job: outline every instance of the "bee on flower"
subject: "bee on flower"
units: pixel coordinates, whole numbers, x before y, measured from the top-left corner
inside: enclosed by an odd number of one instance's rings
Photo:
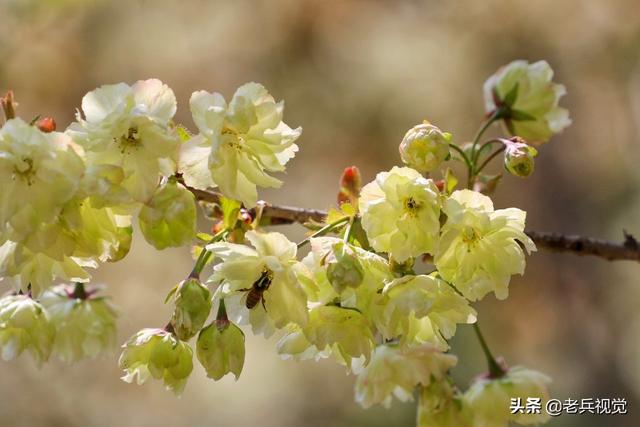
[[[229,243],[213,243],[206,248],[222,261],[214,266],[214,272],[209,281],[218,285],[214,298],[224,297],[229,315],[236,323],[245,324],[250,323],[255,333],[262,333],[267,336],[291,323],[304,325],[308,319],[306,294],[296,279],[293,268],[296,263],[297,246],[280,233],[274,232],[267,233],[248,231],[246,236],[253,248],[241,244]]]

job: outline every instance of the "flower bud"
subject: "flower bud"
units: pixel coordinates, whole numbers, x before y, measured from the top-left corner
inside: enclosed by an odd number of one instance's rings
[[[73,287],[68,285],[59,285],[45,292],[42,297],[42,304],[46,309],[56,330],[56,339],[54,344],[53,351],[62,361],[73,362],[85,358],[94,358],[100,353],[113,347],[115,340],[116,327],[115,326],[116,312],[106,298],[98,297],[84,291],[84,285],[78,284],[75,292]],[[77,292],[78,288],[82,290],[81,294]]]
[[[209,289],[196,278],[188,278],[179,284],[175,292],[175,309],[172,316],[171,323],[177,336],[183,340],[188,340],[197,334],[203,327],[210,313],[211,307],[211,295]]]
[[[364,276],[364,269],[355,252],[350,246],[341,242],[333,245],[332,254],[328,260],[327,273],[327,277],[335,291],[339,294],[343,292],[347,287],[356,288],[362,283]]]
[[[138,332],[123,345],[124,349],[119,359],[119,367],[125,371],[125,375],[121,378],[126,382],[130,383],[136,380],[137,384],[144,384],[151,376],[155,379],[162,379],[166,388],[179,395],[184,389],[187,380],[193,369],[192,350],[188,344],[180,340],[172,333],[163,329],[147,328]]]
[[[37,120],[36,125],[42,132],[46,133],[50,133],[55,131],[56,129],[56,123],[54,119],[50,117],[44,117]]]
[[[217,380],[229,373],[234,374],[236,381],[239,377],[243,368],[245,356],[245,339],[244,334],[240,328],[234,324],[227,321],[216,321],[204,328],[199,334],[196,346],[196,350],[197,358],[205,369],[208,377]]]
[[[400,155],[403,162],[408,166],[422,173],[432,171],[438,168],[443,161],[449,156],[449,143],[451,140],[451,134],[442,131],[437,127],[426,122],[415,126],[406,133],[399,147]]]
[[[171,179],[169,182],[158,188],[151,198],[141,209],[139,215],[139,222],[141,230],[146,240],[156,248],[161,249],[185,245],[195,236],[196,228],[196,208],[194,195],[182,185]]]
[[[26,295],[11,295],[0,298],[0,349],[2,358],[6,361],[14,359],[27,349],[38,364],[48,360],[52,349],[55,337],[55,330],[47,314],[41,304]]]
[[[360,194],[362,183],[361,175],[359,169],[355,166],[351,166],[344,169],[340,179],[340,190],[337,197],[338,205],[348,202],[357,207],[357,201]]]
[[[515,137],[510,140],[504,140],[505,147],[504,165],[507,171],[516,176],[521,177],[527,177],[533,173],[534,169],[534,158],[537,154],[537,150],[531,146],[527,145],[523,139]]]

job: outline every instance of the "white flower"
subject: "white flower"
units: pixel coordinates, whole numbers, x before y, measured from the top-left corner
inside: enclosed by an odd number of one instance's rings
[[[228,106],[221,94],[202,91],[194,92],[191,97],[190,104],[194,121],[200,133],[185,144],[181,151],[179,168],[187,185],[201,189],[217,185],[224,194],[228,197],[240,200],[248,207],[255,206],[257,199],[257,187],[279,187],[282,182],[267,174],[270,172],[284,172],[286,163],[295,155],[298,148],[293,142],[300,136],[301,128],[292,129],[282,121],[284,106],[282,102],[277,103],[262,85],[255,83],[248,83],[238,88]]]
[[[173,91],[156,78],[137,82],[132,86],[122,83],[111,85],[105,85],[85,95],[82,101],[82,108],[85,118],[78,113],[77,122],[71,125],[66,132],[86,150],[87,164],[92,165],[113,165],[121,167],[124,173],[122,184],[134,201],[143,202],[149,199],[157,185],[160,173],[166,176],[174,174],[178,154],[179,140],[176,134],[169,128],[170,122],[176,110],[176,100]]]
[[[464,394],[464,400],[469,406],[476,420],[477,425],[489,427],[507,427],[510,421],[523,425],[544,423],[551,418],[543,409],[538,413],[518,413],[512,414],[510,408],[511,398],[519,398],[526,403],[528,398],[539,398],[544,409],[549,397],[547,386],[552,380],[544,374],[522,367],[518,366],[508,369],[505,375],[498,378],[479,377]]]
[[[123,351],[119,359],[119,365],[126,373],[121,379],[131,384],[134,380],[139,384],[144,384],[150,377],[163,380],[165,387],[178,395],[182,393],[193,368],[193,351],[188,344],[180,340],[170,332],[162,329],[155,329],[147,328],[139,331],[123,345]]]
[[[447,217],[439,243],[434,262],[442,278],[451,283],[467,298],[473,301],[479,300],[492,290],[498,299],[505,299],[508,294],[508,285],[512,274],[523,274],[526,262],[521,243],[528,252],[535,251],[535,244],[524,232],[526,213],[516,208],[503,209],[494,211],[493,204],[490,198],[477,192],[466,190],[460,190],[454,192],[445,203],[443,210]]]
[[[553,71],[545,60],[531,64],[523,60],[516,60],[501,68],[485,82],[484,87],[485,106],[488,114],[500,109],[504,110],[501,116],[511,134],[519,136],[531,142],[545,142],[571,124],[568,111],[558,106],[559,100],[566,92],[564,85],[552,83]]]
[[[385,286],[382,292],[384,298],[376,304],[381,307],[376,319],[378,328],[386,339],[400,337],[402,343],[420,342],[425,337],[421,335],[426,327],[429,332],[433,331],[433,336],[427,335],[427,338],[433,339],[432,344],[447,348],[446,339],[451,338],[455,334],[457,323],[474,323],[476,319],[476,313],[465,298],[459,295],[447,284],[436,277],[424,275],[413,276],[409,275],[389,282]]]
[[[0,129],[0,180],[2,187],[0,194],[0,244],[5,240],[21,241],[30,237],[41,224],[52,222],[60,212],[66,202],[73,198],[79,186],[79,181],[85,169],[81,158],[72,147],[71,141],[62,134],[55,132],[46,134],[19,119],[10,119]]]
[[[445,354],[427,343],[416,347],[402,348],[391,345],[381,345],[375,349],[370,363],[359,374],[356,382],[355,395],[356,402],[365,408],[379,403],[389,408],[393,395],[401,401],[413,400],[412,393],[417,385],[427,386],[434,380],[438,381],[443,379],[449,369],[457,363],[457,357]]]
[[[62,361],[72,362],[87,358],[94,358],[103,352],[112,348],[115,341],[116,321],[116,312],[105,297],[97,297],[90,292],[78,296],[71,285],[59,285],[45,292],[42,297],[42,304],[46,309],[56,330],[56,338],[53,351]]]
[[[397,261],[403,262],[410,258],[434,251],[440,227],[439,221],[440,209],[439,193],[433,181],[425,178],[413,169],[405,167],[394,167],[391,171],[378,173],[376,180],[364,186],[359,201],[359,208],[362,213],[362,223],[370,243],[376,251],[387,252]]]
[[[283,235],[277,232],[265,233],[250,231],[245,234],[253,247],[230,243],[216,243],[206,246],[210,251],[223,261],[214,267],[214,273],[210,281],[221,284],[216,292],[216,296],[224,297],[227,309],[234,322],[242,324],[251,323],[255,333],[263,333],[267,336],[271,334],[275,328],[279,329],[285,327],[289,322],[303,325],[307,322],[306,294],[297,281],[292,267],[296,262],[296,244],[291,242]]]
[[[2,357],[6,362],[13,359],[26,350],[30,352],[34,359],[39,364],[48,360],[53,346],[55,335],[55,330],[47,314],[41,305],[30,297],[25,295],[13,295],[0,298],[0,349]]]

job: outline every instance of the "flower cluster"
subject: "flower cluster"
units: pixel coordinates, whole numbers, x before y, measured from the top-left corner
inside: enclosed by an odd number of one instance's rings
[[[508,413],[509,397],[548,397],[546,376],[520,367],[508,368],[494,359],[476,324],[478,314],[471,304],[492,293],[499,299],[507,298],[511,276],[525,272],[525,255],[536,248],[524,231],[526,214],[518,208],[495,209],[490,196],[498,179],[481,173],[487,164],[504,150],[504,167],[512,176],[527,177],[533,172],[536,149],[529,144],[544,142],[569,124],[568,112],[557,105],[565,87],[553,83],[548,63],[515,61],[497,72],[484,84],[488,117],[472,143],[455,145],[451,134],[426,121],[410,129],[399,144],[402,165],[380,173],[364,187],[357,167],[347,168],[341,177],[337,209],[332,209],[322,223],[308,222],[313,234],[297,245],[281,233],[263,230],[265,205],[258,202],[258,187],[279,187],[282,182],[270,174],[282,171],[296,152],[301,129],[293,129],[283,122],[283,107],[257,82],[239,87],[228,104],[220,93],[194,92],[189,103],[198,134],[173,122],[177,101],[171,89],[157,79],[103,86],[85,95],[75,121],[64,133],[55,132],[55,121],[44,119],[30,123],[11,117],[0,130],[0,220],[0,277],[15,280],[17,291],[0,299],[0,351],[6,361],[28,350],[39,364],[53,354],[68,362],[95,356],[112,345],[115,334],[115,309],[83,284],[90,279],[84,268],[123,258],[129,250],[134,217],[145,239],[157,249],[188,245],[197,238],[195,266],[188,276],[171,290],[165,302],[173,302],[172,316],[164,328],[144,328],[124,343],[119,362],[125,381],[141,384],[152,378],[162,381],[167,388],[180,395],[193,369],[193,349],[188,340],[195,339],[196,358],[215,381],[229,374],[239,378],[246,358],[243,325],[266,337],[278,334],[277,350],[284,359],[332,359],[357,375],[355,400],[365,408],[375,404],[390,405],[392,399],[409,400],[419,391],[418,424],[426,426],[505,426],[510,422],[525,424],[547,421],[543,416]],[[465,393],[455,386],[448,372],[457,362],[449,343],[460,324],[474,324],[489,364],[489,373],[478,378]],[[220,189],[219,204],[209,208],[219,220],[212,236],[196,232],[197,208],[195,194],[213,187]],[[450,168],[442,171],[442,180],[433,177],[447,160],[461,162],[468,170],[468,188],[456,189],[458,181]],[[511,137],[481,141],[484,130],[501,119]],[[51,286],[56,279],[67,280],[76,284]],[[309,243],[310,251],[302,257],[299,250]],[[208,278],[200,280],[205,267],[212,271]],[[497,143],[501,147],[493,153],[486,151]]]

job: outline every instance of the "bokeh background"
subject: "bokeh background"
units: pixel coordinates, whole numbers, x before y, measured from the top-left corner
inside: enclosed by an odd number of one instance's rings
[[[263,82],[277,99],[286,99],[285,122],[304,128],[299,155],[290,163],[283,188],[261,194],[268,201],[326,209],[334,201],[338,177],[345,165],[358,164],[366,180],[398,163],[397,146],[406,129],[426,118],[453,134],[457,142],[470,139],[484,114],[480,85],[499,66],[517,58],[549,61],[569,93],[561,102],[570,109],[574,125],[541,149],[534,176],[526,181],[506,176],[494,200],[498,207],[516,206],[528,211],[528,228],[621,239],[623,228],[640,235],[639,161],[640,153],[640,19],[637,0],[348,1],[267,0],[263,1],[83,1],[79,0],[35,1],[1,0],[0,5],[0,91],[15,90],[19,104],[19,114],[28,119],[37,114],[52,115],[63,128],[70,122],[83,94],[101,84],[157,77],[173,87],[179,102],[178,121],[192,127],[187,103],[192,90],[217,90],[229,98],[237,86],[247,81]],[[28,357],[0,365],[0,426],[22,426],[409,426],[414,424],[414,405],[395,403],[391,409],[361,410],[353,401],[353,379],[330,362],[285,362],[276,357],[273,340],[249,337],[245,369],[240,380],[209,381],[197,366],[180,400],[154,382],[138,387],[120,382],[116,354],[70,366],[53,361],[38,370]],[[488,341],[510,363],[530,366],[553,376],[552,395],[557,398],[620,397],[628,400],[630,415],[616,417],[567,415],[551,420],[549,426],[631,426],[640,424],[640,289],[638,264],[539,252],[529,258],[526,277],[514,277],[507,302],[488,297],[477,306]],[[98,269],[94,280],[108,284],[114,303],[120,307],[119,342],[143,327],[164,325],[171,309],[162,303],[167,292],[188,272],[192,262],[187,248],[156,252],[137,235],[131,254],[121,262]],[[470,327],[461,327],[453,346],[461,361],[453,373],[463,387],[486,366]],[[299,227],[288,227],[292,240],[304,235]]]

